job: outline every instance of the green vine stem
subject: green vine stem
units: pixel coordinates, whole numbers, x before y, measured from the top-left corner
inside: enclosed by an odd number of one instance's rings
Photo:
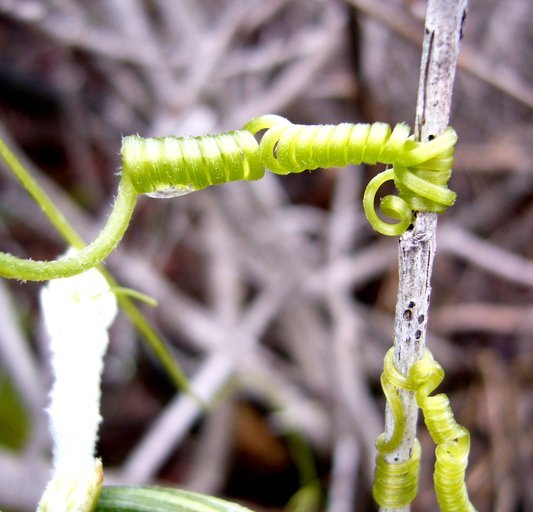
[[[0,155],[6,163],[8,167],[30,195],[40,207],[45,215],[56,229],[71,246],[77,249],[81,249],[85,244],[82,239],[76,232],[62,213],[56,206],[22,164],[8,147],[4,141],[0,137]]]
[[[19,258],[7,253],[0,253],[0,276],[13,279],[40,281],[72,276],[94,267],[103,261],[113,250],[121,240],[129,224],[136,202],[137,194],[128,178],[123,177],[120,181],[118,191],[113,208],[106,224],[94,242],[84,248],[75,256],[53,261],[36,261]]]
[[[5,161],[9,168],[34,200],[39,205],[46,216],[69,245],[77,249],[81,252],[85,246],[85,242],[36,181],[4,142],[0,138],[0,155]],[[154,352],[174,384],[180,389],[192,393],[185,373],[172,356],[163,341],[151,326],[127,294],[117,293],[117,299],[122,309],[128,316]],[[115,280],[106,269],[102,268],[100,270],[108,282],[110,287],[115,289],[120,288]],[[203,405],[200,399],[196,399],[199,403]]]
[[[433,358],[432,354],[426,349],[422,358],[413,364],[407,377],[400,373],[394,363],[394,347],[386,353],[381,381],[394,421],[392,434],[388,439],[383,433],[377,440],[376,471],[373,492],[376,502],[384,509],[395,509],[407,507],[416,496],[418,489],[418,478],[421,453],[420,442],[415,438],[410,456],[407,460],[389,464],[386,457],[396,450],[402,441],[406,428],[406,419],[399,391],[408,391],[415,394],[418,407],[422,410],[427,428],[436,445],[436,458],[434,476],[434,484],[438,502],[442,512],[476,512],[469,499],[465,483],[465,475],[470,447],[470,433],[455,421],[448,397],[444,394],[429,396],[444,378],[444,370]]]
[[[392,236],[402,234],[412,222],[414,211],[444,212],[455,200],[455,193],[446,187],[451,174],[454,146],[458,136],[449,128],[429,142],[419,143],[409,136],[409,127],[400,123],[392,129],[386,123],[323,125],[308,126],[293,124],[280,116],[266,115],[250,121],[243,129],[212,136],[147,138],[136,136],[125,137],[122,146],[122,173],[114,206],[106,224],[94,242],[83,248],[73,257],[52,261],[35,261],[0,252],[0,276],[24,280],[46,280],[74,275],[101,263],[120,242],[132,216],[138,194],[145,194],[155,197],[169,197],[181,195],[213,185],[238,180],[256,180],[263,176],[265,166],[277,174],[298,173],[302,171],[364,163],[373,165],[378,162],[392,164],[393,168],[380,174],[369,183],[363,199],[364,210],[372,227],[381,233]],[[381,202],[381,211],[399,222],[387,223],[376,214],[374,204],[378,188],[388,180],[394,180],[400,196],[387,195]],[[1,145],[1,155],[28,188],[40,196],[37,184],[21,176],[19,163],[6,146]],[[57,227],[65,226],[66,220],[55,213],[47,201],[43,199],[42,206]],[[69,227],[66,234],[77,246],[82,244]],[[254,135],[266,129],[259,144]]]

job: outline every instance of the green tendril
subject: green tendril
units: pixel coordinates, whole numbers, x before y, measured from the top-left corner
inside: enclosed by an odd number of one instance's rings
[[[273,172],[279,174],[299,173],[303,171],[365,163],[371,165],[378,163],[390,164],[393,168],[383,172],[372,180],[365,191],[363,202],[364,210],[368,220],[374,229],[383,234],[391,236],[402,234],[412,222],[412,211],[429,211],[441,213],[454,203],[456,194],[447,188],[453,161],[453,149],[458,137],[450,127],[441,135],[428,142],[423,143],[412,140],[409,127],[403,123],[392,128],[385,123],[363,124],[315,125],[310,126],[293,124],[281,117],[269,115],[256,118],[243,127],[254,134],[266,129],[259,144],[259,150],[263,164]],[[393,180],[399,192],[399,196],[386,196],[381,200],[380,209],[383,214],[397,220],[397,223],[387,223],[377,215],[374,204],[378,189],[384,182]]]
[[[476,512],[469,500],[465,482],[465,473],[468,462],[470,442],[469,432],[455,421],[448,398],[443,394],[428,396],[444,379],[444,370],[433,358],[430,352],[426,350],[423,357],[411,367],[408,377],[401,375],[394,365],[393,355],[395,350],[391,348],[385,356],[383,373],[381,379],[383,389],[391,409],[394,422],[393,434],[387,441],[382,433],[375,442],[378,453],[376,457],[376,470],[373,489],[374,500],[382,507],[398,508],[406,507],[417,495],[420,447],[416,438],[410,458],[406,462],[394,463],[387,462],[386,455],[393,452],[399,445],[403,436],[405,421],[402,403],[398,394],[399,389],[415,392],[418,405],[422,411],[427,428],[436,445],[436,459],[434,475],[434,485],[441,512]]]
[[[416,394],[417,402],[423,413],[425,422],[429,432],[436,445],[436,459],[434,475],[434,484],[438,502],[442,512],[475,512],[475,508],[469,500],[465,481],[465,473],[468,463],[468,458],[470,447],[470,435],[467,429],[457,423],[454,418],[448,398],[445,394],[429,395],[441,382],[444,377],[444,370],[433,358],[430,352],[426,351],[424,357],[412,365],[410,372],[409,379],[417,388]]]
[[[373,490],[373,496],[375,500],[381,507],[396,508],[403,508],[410,504],[415,498],[418,492],[419,470],[421,455],[421,449],[420,444],[416,438],[414,444],[409,460],[402,462],[390,464],[386,461],[384,453],[378,452],[376,459],[375,476]]]
[[[0,252],[0,276],[13,279],[40,281],[72,276],[82,272],[99,264],[111,253],[121,240],[127,228],[133,212],[137,195],[129,179],[122,178],[120,182],[118,192],[114,206],[106,224],[95,241],[80,251],[74,256],[53,261],[35,261],[16,257],[10,254]]]
[[[95,266],[104,260],[122,238],[131,218],[138,194],[145,194],[155,197],[171,197],[181,195],[213,185],[239,180],[257,180],[263,176],[265,167],[278,174],[298,173],[308,170],[364,163],[368,164],[383,163],[393,166],[371,180],[364,193],[363,206],[368,220],[374,229],[383,234],[393,236],[402,234],[411,224],[414,211],[429,211],[441,213],[455,201],[455,193],[447,188],[453,161],[453,148],[458,136],[450,127],[441,135],[426,143],[413,141],[408,125],[398,124],[393,129],[385,123],[324,125],[297,125],[280,116],[266,115],[252,120],[241,129],[231,132],[200,137],[182,137],[143,138],[137,135],[124,137],[122,147],[123,170],[116,201],[107,223],[96,240],[73,257],[52,261],[35,261],[0,252],[0,276],[24,280],[46,280],[74,275]],[[397,222],[386,222],[378,216],[374,203],[379,189],[386,181],[394,181],[400,195],[388,195],[382,198],[379,206],[381,213]],[[2,143],[0,153],[16,175],[18,163]],[[264,132],[258,144],[255,136],[260,132]]]
[[[177,196],[212,185],[220,184],[238,180],[255,180],[264,176],[264,168],[259,158],[257,140],[247,131],[240,130],[212,136],[194,137],[184,137],[142,138],[138,136],[124,137],[122,147],[123,171],[130,179],[136,191],[140,194],[145,194],[157,197],[170,197]]]

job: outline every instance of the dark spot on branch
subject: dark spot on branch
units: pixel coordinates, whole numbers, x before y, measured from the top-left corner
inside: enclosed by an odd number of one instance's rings
[[[404,320],[409,321],[413,320],[412,319],[412,314],[411,310],[407,309],[406,309],[403,314],[403,316]]]
[[[416,304],[414,303],[416,302],[410,301],[408,304],[408,308],[414,308]]]
[[[425,316],[423,315],[419,315],[417,319],[418,323],[421,324],[424,322],[425,318]]]
[[[421,338],[422,332],[421,330],[417,330],[416,332],[415,330],[415,339],[419,340]]]
[[[464,34],[464,29],[467,16],[468,13],[466,8],[463,12],[461,21],[460,25],[459,36],[459,40],[460,42],[463,38]]]

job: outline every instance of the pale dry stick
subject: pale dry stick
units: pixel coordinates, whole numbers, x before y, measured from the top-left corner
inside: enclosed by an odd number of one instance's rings
[[[49,461],[45,460],[44,456],[37,456],[33,455],[30,457],[15,454],[2,450],[0,453],[0,506],[4,507],[8,510],[34,510],[44,489],[49,478],[50,468]]]
[[[7,286],[4,281],[0,279],[0,368],[7,372],[29,411],[33,421],[40,423],[39,419],[42,415],[42,409],[46,402],[46,395],[44,391],[44,381],[35,356],[31,353],[28,342],[19,326],[16,311]]]
[[[332,396],[333,392],[328,375],[330,347],[328,346],[329,330],[317,304],[300,293],[301,276],[297,276],[294,282],[289,299],[280,313],[279,320],[281,331],[283,335],[283,346],[291,355],[295,365],[299,370],[308,389],[321,396]],[[278,259],[278,267],[284,265],[283,269],[286,273],[286,279],[290,278],[291,266],[290,262],[283,259],[294,257],[293,253],[282,249],[278,252],[272,251],[273,256]]]
[[[73,58],[73,53],[67,49],[64,53],[63,61],[58,67],[58,96],[61,106],[62,116],[66,120],[60,124],[67,161],[66,167],[72,168],[73,178],[80,190],[84,190],[91,200],[100,204],[104,194],[103,183],[98,171],[98,165],[95,159],[91,139],[89,115],[83,101],[83,82],[80,78],[84,74],[79,65]]]
[[[221,339],[225,338],[239,344],[240,335],[236,332],[228,332],[224,327],[218,325],[205,315],[200,312],[198,308],[191,309],[190,301],[184,300],[175,301],[176,295],[168,284],[162,280],[154,281],[154,275],[146,276],[146,263],[138,261],[134,271],[131,266],[124,277],[128,279],[134,278],[144,289],[149,291],[151,286],[156,290],[159,298],[163,295],[162,307],[168,308],[168,313],[174,319],[181,317],[183,331],[198,337],[208,336],[212,339],[209,343],[210,347],[220,346]],[[276,314],[283,303],[283,298],[286,293],[283,289],[289,283],[282,283],[276,282],[273,288],[270,299],[267,294],[263,307],[260,300],[256,302],[257,306],[248,310],[239,330],[244,333],[251,333],[255,336],[259,335],[269,322],[269,318]],[[129,470],[135,473],[135,478],[148,478],[147,469],[157,467],[158,462],[152,458],[149,464],[145,466],[146,460],[142,461],[141,455],[136,456],[134,454],[131,462],[128,466]],[[153,434],[146,438],[146,442],[141,443],[136,453],[154,457],[158,452],[143,448],[150,445],[150,439],[157,439],[156,431],[160,429],[165,430],[163,423],[159,427],[155,424]],[[188,412],[182,419],[191,421],[195,416]],[[178,411],[183,411],[182,406],[175,405]],[[122,264],[119,273],[126,267]],[[226,378],[221,378],[220,383],[224,382]],[[236,351],[234,347],[233,352],[240,352],[240,348]],[[140,267],[145,267],[144,271],[140,271]],[[194,319],[189,313],[194,313]],[[169,438],[165,437],[167,443]],[[181,429],[182,434],[185,429]],[[176,442],[175,437],[172,442]]]
[[[509,49],[512,48],[513,58],[516,54],[515,40],[513,36],[512,45],[508,36],[511,32],[515,36],[513,28],[516,27],[526,29],[533,13],[531,3],[527,0],[514,0],[513,2],[497,3],[493,4],[493,9],[490,18],[485,26],[480,39],[480,46],[488,50],[491,54],[504,59],[508,56]]]
[[[457,62],[460,68],[498,90],[528,106],[533,108],[533,89],[512,70],[506,66],[500,65],[496,70],[494,64],[472,49],[464,48]],[[349,4],[353,5],[366,14],[373,17],[392,29],[402,37],[416,44],[420,44],[421,40],[419,36],[420,30],[420,23],[404,9],[400,8],[396,3],[379,0],[344,0]]]
[[[533,304],[519,305],[506,305],[490,303],[476,302],[474,303],[460,303],[440,308],[432,313],[432,325],[434,329],[443,334],[448,334],[471,332],[485,332],[505,335],[508,334],[533,333]]]
[[[207,211],[203,235],[207,256],[207,273],[208,299],[211,305],[214,318],[229,329],[237,324],[243,301],[243,288],[239,267],[236,263],[235,250],[232,243],[232,239],[220,217],[216,202],[209,201],[210,195],[206,194]],[[197,446],[186,486],[190,490],[216,495],[224,481],[231,448],[232,426],[234,407],[231,398],[219,405],[207,415],[201,434],[202,438]],[[224,341],[232,343],[229,339]],[[229,352],[232,347],[227,347]]]
[[[533,108],[533,90],[528,83],[516,74],[514,70],[505,65],[501,64],[496,65],[471,48],[467,48],[461,55],[459,61],[460,67],[482,81],[506,94],[510,97],[521,102],[529,108]]]
[[[530,147],[533,142],[531,139],[528,143],[522,143],[504,139],[500,137],[494,137],[483,143],[464,144],[456,151],[454,161],[454,167],[467,170],[470,173],[479,173],[483,175],[515,173],[528,173],[530,168],[528,146]]]
[[[342,41],[343,30],[346,24],[346,17],[336,2],[327,2],[324,15],[324,29],[317,41],[318,50],[313,54],[294,63],[282,72],[277,80],[259,95],[247,99],[241,106],[237,106],[230,114],[231,118],[231,126],[241,125],[246,121],[265,112],[277,112],[285,108],[308,88],[314,77],[325,65],[333,59]]]
[[[197,374],[191,380],[191,387],[195,394],[207,403],[212,399],[235,373],[241,358],[245,358],[247,353],[254,350],[258,339],[267,327],[273,317],[278,311],[282,304],[279,285],[272,290],[266,290],[248,308],[238,323],[239,327],[233,330],[217,324],[211,329],[205,329],[208,322],[215,323],[210,319],[205,319],[203,332],[211,337],[210,344],[215,347],[223,347],[213,351]],[[180,395],[173,401],[154,423],[150,429],[129,456],[121,476],[126,482],[143,483],[149,481],[168,455],[186,434],[201,411],[197,402],[187,395]],[[173,309],[174,316],[183,312],[178,309]]]
[[[366,472],[370,476],[373,463],[372,458],[374,440],[379,432],[379,415],[366,382],[366,375],[360,357],[362,330],[361,312],[357,308],[354,300],[351,295],[352,283],[348,281],[341,281],[334,278],[327,282],[324,299],[332,317],[333,329],[333,352],[336,360],[337,392],[343,408],[349,415],[364,448],[369,471]],[[355,186],[353,169],[346,169],[339,177],[336,189],[327,237],[327,255],[332,277],[338,275],[333,262],[341,259],[351,251],[355,241],[357,223],[353,220],[362,215],[361,207],[355,204],[355,198],[360,197]]]
[[[322,296],[327,288],[327,283],[329,282],[338,286],[352,287],[361,285],[384,274],[396,264],[397,258],[395,244],[388,238],[377,241],[367,247],[361,249],[354,255],[342,255],[327,263],[324,267],[309,275],[305,285],[306,290],[314,296]]]
[[[196,348],[208,351],[214,350],[219,345],[225,329],[215,320],[208,309],[183,293],[171,284],[167,278],[158,269],[143,258],[130,252],[119,249],[112,253],[114,273],[127,285],[157,298],[159,303],[158,307],[161,323],[179,332],[194,344]]]
[[[306,387],[314,393],[323,396],[332,396],[333,392],[328,373],[328,368],[330,364],[330,349],[328,341],[329,331],[325,322],[320,316],[320,311],[316,304],[310,302],[298,295],[292,297],[282,312],[279,319],[282,334],[284,347],[290,354],[295,365],[302,374]]]
[[[154,423],[129,456],[123,468],[122,477],[125,481],[137,483],[145,483],[149,481],[174,448],[185,436],[201,412],[197,402],[193,400],[187,395],[179,395],[165,410]],[[232,343],[232,348],[224,347],[218,350],[213,351],[201,368],[191,380],[191,387],[195,394],[206,403],[210,403],[215,396],[236,372],[241,358],[245,358],[248,351],[252,351],[257,342],[258,337],[266,327],[270,317],[277,307],[278,303],[272,303],[269,309],[262,314],[261,322],[254,321],[256,325],[249,325],[247,320],[254,316],[252,311],[249,317],[244,319],[238,330],[217,333],[219,343],[226,344]],[[266,301],[272,302],[267,296]]]
[[[160,67],[164,64],[157,60],[143,45],[136,42],[125,40],[110,30],[95,27],[86,23],[80,16],[63,13],[52,13],[42,5],[34,3],[35,9],[28,9],[24,2],[15,2],[11,0],[0,0],[0,13],[17,21],[34,26],[38,30],[63,45],[76,49],[78,48],[106,58],[136,65]]]
[[[243,28],[249,32],[255,30],[269,21],[279,12],[289,4],[293,0],[271,0],[268,2],[257,2],[256,7],[247,18],[246,22]]]
[[[362,457],[360,444],[356,438],[349,433],[336,433],[332,452],[333,460],[327,505],[327,512],[352,512],[356,495],[355,490],[357,486],[357,475],[361,462]]]
[[[117,480],[132,485],[139,485],[149,483],[169,455],[186,435],[191,427],[201,414],[201,410],[197,402],[187,395],[177,395],[152,424],[150,428],[137,445],[130,453],[120,472],[117,476]],[[197,397],[208,404],[235,373],[235,356],[230,355],[226,350],[211,353],[191,381],[191,388]]]
[[[0,234],[1,238],[10,241],[4,246],[12,253],[24,254],[25,247],[16,240],[11,240],[9,235],[6,235],[9,231],[11,219],[15,220],[25,227],[30,229],[28,232],[38,234],[49,243],[54,243],[60,241],[60,235],[50,230],[50,223],[46,218],[38,214],[33,216],[29,215],[32,211],[37,213],[38,208],[33,200],[23,191],[19,189],[16,184],[6,184],[3,179],[0,185],[0,202],[5,211],[9,213],[9,217],[2,222],[2,230]]]
[[[301,286],[309,273],[315,270],[309,259],[309,250],[303,250],[301,237],[296,234],[286,232],[282,224],[282,216],[277,213],[285,207],[283,194],[277,194],[274,187],[265,193],[259,188],[246,188],[238,195],[233,187],[217,197],[222,199],[223,210],[232,227],[236,237],[241,237],[264,270],[262,280],[274,273],[291,293],[280,315],[280,322],[287,346],[305,377],[306,385],[315,392],[330,394],[327,373],[323,371],[323,365],[329,350],[327,346],[328,330],[318,310],[317,305],[305,299],[305,291]],[[249,217],[257,218],[259,209],[262,221],[260,226],[244,220]],[[253,202],[253,198],[259,200],[259,204]],[[256,197],[250,197],[250,192],[254,193]]]
[[[272,404],[275,410],[269,414],[274,427],[281,431],[290,432],[297,431],[312,445],[321,453],[329,453],[331,445],[331,427],[330,412],[320,398],[312,396],[302,387],[298,374],[291,363],[283,360],[271,350],[263,346],[258,346],[255,350],[250,352],[240,361],[239,370],[239,381],[244,389],[249,393],[257,395],[268,403]]]
[[[320,28],[308,28],[290,36],[288,40],[274,39],[267,41],[258,47],[242,49],[232,54],[225,63],[222,72],[225,80],[238,76],[272,72],[277,68],[288,65],[293,62],[316,54],[323,46],[324,29]]]
[[[431,290],[430,282],[436,245],[437,214],[419,212],[413,227],[399,238],[399,283],[394,325],[394,363],[399,372],[406,376],[414,362],[422,357],[425,349],[427,325]],[[442,133],[448,125],[456,66],[463,26],[466,15],[467,0],[451,0],[444,2],[437,0],[429,0],[427,8],[415,124],[415,134],[420,140],[425,141]],[[398,389],[405,415],[405,427],[400,445],[385,457],[386,463],[393,464],[408,460],[415,443],[418,411],[415,393]],[[389,406],[387,405],[385,419],[385,435],[388,440],[394,431],[394,420]],[[393,508],[381,507],[381,511],[410,511],[410,505]]]
[[[239,30],[246,17],[255,8],[255,4],[230,3],[218,18],[218,22],[215,27],[206,27],[206,31],[199,47],[194,54],[196,57],[190,61],[187,77],[181,90],[180,104],[183,109],[192,109],[202,100],[202,96],[208,88],[212,86],[217,70],[224,61]]]
[[[533,287],[533,261],[513,253],[488,241],[479,238],[473,234],[457,225],[447,224],[439,235],[439,241],[443,250],[460,258],[494,275],[514,283],[528,287]]]
[[[102,5],[103,14],[113,23],[114,30],[128,42],[142,43],[145,52],[151,54],[155,60],[163,63],[167,61],[167,53],[157,33],[158,29],[154,26],[154,22],[150,19],[146,8],[142,5],[141,0],[106,0]],[[178,100],[178,81],[174,75],[171,68],[166,66],[158,68],[140,68],[139,72],[144,76],[150,85],[159,108],[172,108]]]
[[[214,495],[219,495],[229,473],[228,468],[231,462],[232,458],[235,412],[234,401],[230,398],[217,405],[206,416],[188,468],[186,479],[181,486],[185,489],[205,494]]]
[[[494,490],[493,502],[495,511],[511,511],[520,509],[520,503],[525,496],[521,496],[519,481],[519,476],[521,457],[517,440],[528,435],[525,430],[521,432],[520,425],[520,412],[517,399],[519,394],[518,386],[511,369],[492,351],[487,350],[479,355],[479,366],[482,377],[484,392],[480,393],[484,396],[487,432],[489,436],[492,486]]]
[[[242,282],[240,266],[237,264],[238,260],[236,248],[233,243],[233,238],[228,231],[226,224],[221,219],[222,214],[216,201],[208,199],[214,199],[212,195],[206,194],[207,211],[203,233],[203,242],[205,246],[207,257],[207,279],[209,300],[215,318],[222,324],[230,328],[236,324],[240,315],[245,293]]]
[[[525,173],[523,174],[511,176],[502,183],[499,181],[486,191],[472,203],[463,204],[461,209],[459,206],[454,212],[454,222],[465,229],[476,231],[482,229],[484,233],[490,233],[500,225],[503,219],[506,219],[509,214],[515,210],[516,206],[528,196],[533,188],[533,173]],[[497,204],[497,209],[493,206]]]
[[[114,272],[125,284],[140,290],[158,299],[162,323],[180,332],[196,344],[197,348],[210,351],[219,346],[223,337],[231,335],[225,326],[216,321],[208,309],[183,293],[173,286],[161,272],[143,258],[134,254],[131,250],[125,251],[119,247],[112,255]],[[258,296],[247,309],[244,319],[239,320],[240,327],[249,329],[253,332],[262,332],[263,324],[273,315],[277,314],[277,309],[282,303],[290,288],[290,284],[280,279],[280,275],[273,275],[271,279],[263,283],[263,293]]]
[[[179,39],[186,43],[186,48],[187,52],[191,52],[199,45],[206,27],[202,26],[201,13],[200,13],[202,4],[194,0],[159,0],[158,7],[160,11],[161,21],[167,38],[171,41],[171,45],[174,46],[178,44],[177,36],[179,35]]]
[[[366,385],[364,372],[359,362],[361,330],[360,320],[351,298],[349,288],[332,282],[327,282],[326,304],[332,319],[332,393],[335,398],[334,402],[335,444],[333,452],[332,480],[328,498],[327,512],[350,512],[356,500],[356,486],[358,470],[363,461],[368,470],[364,472],[367,477],[371,475],[373,464],[372,457],[374,440],[379,432],[379,416]],[[347,169],[337,175],[337,181],[327,237],[327,254],[329,262],[338,258],[349,251],[354,241],[354,218],[358,214],[354,204],[354,198],[359,196],[353,169]]]

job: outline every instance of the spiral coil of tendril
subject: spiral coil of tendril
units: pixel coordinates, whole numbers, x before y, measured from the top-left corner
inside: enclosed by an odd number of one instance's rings
[[[216,135],[200,137],[182,137],[143,138],[137,135],[124,137],[122,147],[122,175],[113,209],[106,224],[96,239],[74,257],[47,262],[21,258],[0,251],[0,276],[25,280],[44,280],[75,275],[102,262],[121,240],[131,218],[139,193],[163,198],[182,195],[208,186],[238,180],[257,180],[263,176],[265,165],[275,173],[282,174],[361,163],[373,164],[379,162],[392,165],[391,169],[384,171],[371,180],[364,193],[363,206],[368,220],[374,229],[385,235],[398,235],[403,233],[411,223],[414,211],[442,212],[455,201],[455,193],[447,188],[453,161],[453,147],[458,137],[450,127],[441,135],[428,142],[416,142],[409,135],[409,128],[402,123],[391,129],[386,123],[323,125],[307,126],[293,124],[279,116],[266,115],[252,120],[240,130]],[[380,211],[399,222],[387,223],[378,216],[374,208],[375,197],[380,186],[393,179],[400,196],[387,195],[381,200]],[[23,168],[6,146],[0,141],[0,156],[17,175],[23,176]],[[260,142],[255,137],[261,130],[266,130]]]
[[[296,125],[279,116],[267,115],[254,119],[243,127],[254,134],[266,129],[260,142],[259,149],[262,162],[273,172],[279,174],[297,173],[318,168],[338,167],[350,164],[373,164],[377,163],[392,164],[392,168],[381,173],[371,180],[365,191],[363,202],[366,216],[375,230],[387,235],[397,235],[403,233],[412,221],[412,211],[429,211],[441,213],[454,203],[456,194],[446,187],[451,174],[454,146],[457,140],[456,132],[450,127],[441,135],[428,142],[413,141],[409,134],[410,128],[404,124],[398,124],[393,129],[385,123],[324,125]],[[380,186],[393,179],[400,196],[387,195],[381,200],[380,207],[382,213],[399,221],[392,224],[386,223],[376,214],[374,205],[375,197]]]
[[[384,361],[384,370],[381,376],[381,384],[392,414],[394,427],[393,432],[387,440],[384,433],[378,437],[375,444],[377,450],[373,494],[375,501],[382,507],[405,507],[414,500],[418,491],[419,464],[421,456],[420,444],[416,438],[410,458],[406,461],[392,464],[387,462],[386,455],[392,452],[398,447],[402,440],[405,428],[405,416],[402,402],[397,389],[417,390],[396,368],[393,358],[393,348],[387,352]]]
[[[417,402],[423,413],[426,425],[433,440],[437,446],[434,479],[435,491],[442,512],[475,512],[475,509],[469,500],[465,482],[465,473],[467,466],[470,447],[470,435],[467,429],[458,424],[453,417],[448,397],[444,394],[428,396],[441,382],[444,377],[444,371],[427,350],[422,359],[414,363],[410,371],[409,380],[416,385]]]
[[[436,459],[434,475],[434,482],[437,498],[442,512],[476,512],[469,500],[464,479],[468,460],[470,437],[468,431],[455,421],[448,398],[443,394],[428,396],[444,379],[444,370],[433,358],[430,352],[426,350],[423,357],[412,365],[408,378],[404,376],[396,369],[393,358],[394,349],[390,348],[385,357],[383,373],[381,377],[382,386],[391,410],[394,421],[394,431],[387,441],[384,434],[380,435],[375,443],[378,453],[376,457],[376,469],[373,490],[374,498],[379,505],[385,507],[405,507],[415,498],[417,492],[420,455],[420,447],[416,438],[410,458],[406,462],[388,463],[385,458],[386,454],[393,452],[399,445],[402,439],[405,427],[405,420],[402,403],[397,390],[402,389],[415,392],[418,405],[422,411],[427,428],[436,445]]]
[[[122,145],[123,173],[129,177],[137,193],[151,195],[157,197],[170,197],[183,194],[212,185],[238,180],[256,180],[264,176],[264,167],[259,157],[258,144],[249,131],[239,130],[212,136],[145,138],[136,135],[125,137]]]
[[[375,475],[373,489],[373,495],[375,500],[381,507],[396,508],[406,507],[414,500],[418,492],[418,482],[421,453],[420,443],[415,439],[410,458],[405,461],[392,464],[386,462],[385,453],[379,452],[376,457]]]
[[[406,124],[398,124],[393,129],[385,123],[364,124],[314,125],[297,125],[280,116],[265,115],[252,120],[240,130],[211,136],[178,138],[174,137],[150,138],[145,139],[138,136],[125,137],[122,145],[123,171],[130,179],[136,192],[161,197],[179,195],[211,185],[238,180],[255,180],[263,176],[265,166],[277,174],[298,173],[302,171],[364,163],[368,164],[383,163],[393,166],[372,179],[365,190],[363,205],[367,218],[375,230],[387,235],[397,235],[403,233],[412,221],[412,211],[442,212],[455,201],[455,193],[447,188],[453,161],[453,151],[457,136],[450,127],[441,135],[426,143],[414,141],[409,135],[410,129]],[[380,186],[393,179],[400,196],[387,195],[381,200],[380,211],[399,222],[387,223],[378,216],[374,208],[375,197]],[[254,136],[262,130],[266,131],[258,144]]]

